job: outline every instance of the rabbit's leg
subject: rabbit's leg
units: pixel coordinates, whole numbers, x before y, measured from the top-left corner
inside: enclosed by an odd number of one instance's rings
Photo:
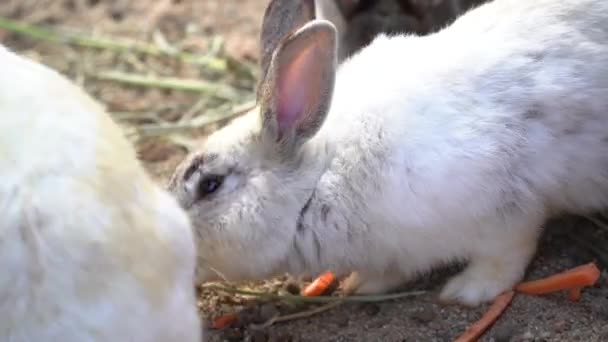
[[[480,248],[472,255],[468,266],[459,274],[450,279],[443,289],[440,295],[440,300],[446,302],[455,302],[466,305],[474,306],[492,300],[501,293],[512,288],[523,276],[527,266],[535,253],[540,227],[535,221],[534,225],[529,225],[520,230],[513,227],[505,227],[498,233],[490,232],[488,238],[479,243]]]
[[[344,292],[348,294],[356,294],[365,295],[385,293],[398,287],[406,282],[407,278],[402,275],[397,273],[380,275],[361,272],[353,272],[344,282]]]

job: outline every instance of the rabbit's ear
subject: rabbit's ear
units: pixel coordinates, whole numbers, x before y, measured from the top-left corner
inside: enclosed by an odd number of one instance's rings
[[[283,41],[276,50],[271,61],[265,83],[261,86],[260,106],[262,118],[262,134],[274,144],[279,143],[282,149],[289,153],[315,134],[321,126],[328,112],[332,96],[336,72],[337,36],[335,27],[323,19],[310,22]]]
[[[262,75],[263,78],[267,72],[273,54],[282,40],[309,22],[315,19],[315,0],[272,0],[267,7],[264,14],[260,38],[260,60]]]

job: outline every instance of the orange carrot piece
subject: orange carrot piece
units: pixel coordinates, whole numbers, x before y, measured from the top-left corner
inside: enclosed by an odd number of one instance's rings
[[[314,280],[314,281],[301,291],[301,296],[320,296],[336,281],[336,277],[333,273],[328,271],[324,273],[320,276]]]
[[[212,323],[212,327],[215,329],[223,329],[231,325],[236,322],[238,318],[236,314],[228,314],[216,318]]]
[[[457,338],[454,342],[473,342],[478,340],[484,332],[488,330],[506,309],[511,302],[515,294],[515,291],[507,291],[496,297],[496,298],[486,313],[476,322],[471,325],[462,335]]]
[[[569,298],[573,300],[578,300],[580,297],[580,289],[584,287],[593,286],[598,280],[600,276],[600,271],[594,262],[592,262],[546,278],[521,283],[516,286],[516,291],[526,294],[532,294],[534,295],[550,293],[562,290],[570,290]]]
[[[551,293],[562,290],[569,290],[569,299],[573,301],[578,301],[581,297],[581,291],[583,287],[592,286],[597,282],[600,276],[600,271],[594,262],[592,262],[549,277],[533,281],[523,282],[516,286],[515,290],[522,293],[535,295]],[[467,331],[453,342],[473,342],[478,340],[481,336],[498,318],[511,302],[515,294],[515,291],[508,291],[497,297],[489,309],[482,318],[469,327]]]

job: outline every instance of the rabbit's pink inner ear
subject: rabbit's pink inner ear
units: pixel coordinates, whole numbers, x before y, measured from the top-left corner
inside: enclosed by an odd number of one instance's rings
[[[312,45],[299,52],[297,56],[281,70],[278,87],[277,110],[277,121],[280,135],[283,136],[285,132],[293,130],[300,124],[310,120],[307,116],[314,114],[314,109],[318,107],[321,100],[320,94],[324,77],[322,74],[324,70],[322,63],[316,59],[319,53],[315,53],[319,47]]]

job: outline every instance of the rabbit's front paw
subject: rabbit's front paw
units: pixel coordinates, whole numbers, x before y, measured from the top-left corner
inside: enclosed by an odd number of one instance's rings
[[[400,275],[382,275],[384,276],[367,274],[359,272],[354,272],[344,281],[343,288],[345,293],[350,294],[367,295],[380,294],[388,292],[403,284],[406,281],[404,277]]]
[[[510,289],[522,277],[527,262],[519,263],[514,262],[510,263],[501,259],[485,259],[480,261],[478,260],[473,261],[463,272],[450,279],[443,289],[440,295],[440,301],[448,303],[457,303],[469,306],[476,306],[483,303],[491,301],[497,296],[503,292]]]
[[[448,303],[457,303],[469,306],[476,306],[480,304],[491,300],[503,291],[509,287],[509,285],[498,282],[490,275],[480,270],[468,269],[449,280],[443,289],[440,295],[440,301]]]
[[[475,306],[490,301],[503,292],[512,288],[523,276],[526,268],[534,254],[536,247],[537,230],[528,227],[536,227],[536,224],[526,224],[523,229],[503,229],[507,234],[487,240],[479,245],[484,247],[470,262],[463,272],[450,279],[441,292],[439,299],[444,302],[458,303],[469,306]]]

